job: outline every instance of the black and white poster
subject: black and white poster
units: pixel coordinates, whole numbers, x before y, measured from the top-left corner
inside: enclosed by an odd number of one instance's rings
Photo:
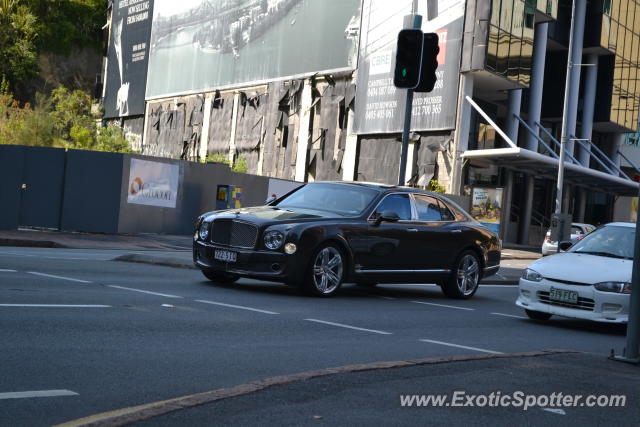
[[[405,98],[406,90],[394,88],[393,82],[397,37],[398,33],[403,27],[404,16],[410,14],[412,1],[364,0],[362,22],[355,111],[355,134],[394,133],[401,132],[403,127]],[[438,34],[440,51],[438,58],[437,80],[434,90],[429,93],[415,93],[413,103],[412,130],[417,131],[449,130],[455,128],[455,123],[465,5],[465,0],[420,0],[418,12],[422,17],[422,29],[425,33],[434,32]]]
[[[146,94],[148,99],[199,92],[242,84],[263,82],[285,77],[356,68],[361,0],[156,0],[154,7],[154,23],[152,31],[148,82]]]
[[[113,118],[140,115],[144,114],[145,104],[145,92],[147,73],[149,43],[153,13],[153,0],[114,0],[113,7],[110,42],[108,54],[106,91],[104,102],[105,118]]]

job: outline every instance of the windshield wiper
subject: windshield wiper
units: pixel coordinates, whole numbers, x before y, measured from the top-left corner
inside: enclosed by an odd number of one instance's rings
[[[620,255],[614,254],[608,252],[596,251],[577,251],[574,253],[584,254],[588,254],[607,257],[615,258],[620,259],[632,259],[632,258]]]

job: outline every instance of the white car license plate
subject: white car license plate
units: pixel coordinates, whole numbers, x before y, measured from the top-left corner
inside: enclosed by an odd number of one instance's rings
[[[214,258],[219,261],[226,262],[236,262],[237,260],[237,253],[235,252],[230,251],[226,250],[215,250],[214,253]]]
[[[578,303],[578,292],[559,289],[551,287],[549,295],[550,299],[555,301],[576,304]]]

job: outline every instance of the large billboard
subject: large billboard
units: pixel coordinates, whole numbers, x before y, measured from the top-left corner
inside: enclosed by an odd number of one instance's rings
[[[155,0],[149,69],[146,95],[148,99],[197,92],[248,83],[254,83],[317,72],[355,68],[360,16],[360,0]]]
[[[406,90],[396,89],[392,82],[398,32],[403,28],[404,16],[410,14],[413,1],[364,0],[359,58],[355,113],[355,132],[359,134],[390,133],[401,132],[403,127]],[[438,130],[446,130],[455,128],[455,123],[465,5],[465,0],[420,0],[418,4],[418,13],[423,17],[421,29],[425,32],[436,32],[440,40],[440,53],[438,57],[437,81],[434,90],[429,93],[415,93],[413,102],[412,129],[417,131]]]
[[[108,52],[106,88],[104,102],[105,118],[111,118],[131,116],[144,114],[145,104],[145,91],[147,72],[149,42],[153,12],[153,0],[115,0],[113,6],[110,43]]]

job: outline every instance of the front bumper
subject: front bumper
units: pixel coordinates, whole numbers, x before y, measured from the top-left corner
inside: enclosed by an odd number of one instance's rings
[[[193,248],[193,258],[195,266],[203,270],[223,272],[249,278],[282,282],[288,282],[301,280],[306,266],[299,258],[298,253],[291,255],[275,251],[259,251],[251,249],[244,249],[213,244],[200,241],[194,241]],[[233,262],[225,262],[214,259],[214,253],[216,249],[230,251],[237,253],[237,260]]]
[[[534,282],[521,278],[519,282],[519,294],[516,304],[524,309],[552,314],[565,317],[582,319],[608,323],[627,323],[629,308],[629,295],[598,291],[592,286],[582,286],[568,285],[544,279],[540,282]],[[550,300],[548,296],[551,287],[571,291],[578,292],[579,300],[578,304],[561,303]]]

